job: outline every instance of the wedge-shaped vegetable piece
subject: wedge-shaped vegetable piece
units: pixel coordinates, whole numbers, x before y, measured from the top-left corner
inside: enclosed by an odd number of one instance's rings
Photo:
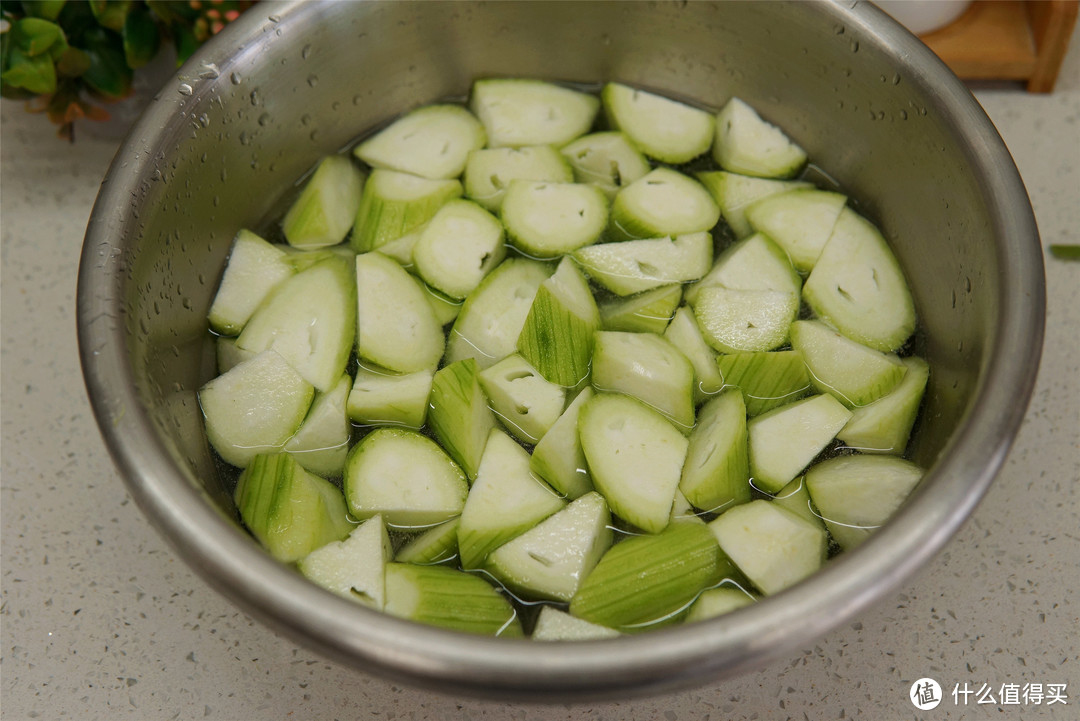
[[[481,568],[490,553],[503,544],[525,532],[564,507],[567,503],[530,472],[528,453],[516,442],[505,433],[497,429],[492,431],[486,444],[477,477],[473,484],[462,512],[458,533],[458,545],[463,569]]]
[[[569,602],[605,552],[612,546],[613,538],[610,514],[604,498],[594,491],[584,495],[522,534],[498,548],[489,555],[485,568],[515,595],[525,599],[563,601]]]
[[[568,613],[551,606],[543,606],[540,611],[530,639],[537,641],[574,641],[593,640],[617,637],[621,635],[618,631],[574,617]]]
[[[240,230],[234,240],[226,268],[208,315],[211,330],[226,335],[236,335],[240,333],[254,312],[271,293],[275,289],[295,272],[285,251],[247,230]]]
[[[757,233],[735,244],[723,252],[707,275],[686,290],[686,299],[691,305],[695,305],[701,292],[709,287],[724,287],[737,290],[769,290],[793,295],[797,307],[802,283],[783,250],[763,234]]]
[[[435,373],[430,396],[429,424],[437,440],[466,473],[470,481],[475,480],[490,432],[497,427],[496,417],[489,407],[479,379],[479,367],[475,360],[469,358],[446,365]]]
[[[347,400],[347,411],[349,419],[361,425],[398,425],[418,429],[424,425],[427,415],[434,374],[430,369],[406,374],[396,374],[384,369],[374,369],[361,366],[357,370]]]
[[[350,512],[361,520],[381,513],[387,525],[405,528],[425,527],[443,522],[461,514],[469,488],[464,473],[434,441],[416,431],[396,428],[378,428],[365,436],[349,453],[344,474],[344,489]]]
[[[851,412],[831,395],[821,394],[785,405],[751,419],[747,425],[749,444],[750,470],[755,486],[770,493],[776,493],[797,476],[824,450],[851,416]]]
[[[800,321],[791,325],[791,343],[801,355],[809,371],[812,383],[818,390],[832,394],[849,408],[867,405],[890,393],[902,381],[908,367],[896,356],[867,347],[847,338],[819,321]]]
[[[610,131],[589,134],[561,148],[561,152],[569,161],[573,168],[574,178],[577,182],[597,185],[610,200],[622,188],[647,174],[651,169],[647,159],[638,149],[634,147],[623,133]]]
[[[352,351],[356,320],[356,288],[350,264],[345,258],[334,255],[290,277],[262,304],[249,321],[237,341],[238,347],[253,352],[274,349],[309,382],[320,391],[328,391],[341,378]]]
[[[839,193],[815,189],[796,189],[769,196],[755,202],[746,209],[747,220],[755,231],[764,233],[788,254],[794,267],[800,271],[811,271],[829,238],[846,201],[846,196]]]
[[[378,253],[366,253],[356,256],[357,315],[356,346],[360,358],[398,373],[412,373],[436,368],[444,351],[444,338],[441,326],[424,291],[419,288],[412,277],[394,261]]]
[[[810,494],[832,536],[845,551],[857,546],[886,521],[899,508],[922,478],[923,470],[913,463],[893,456],[871,455],[851,455],[834,458],[815,465],[806,475],[806,483]]]
[[[917,357],[908,357],[901,360],[908,369],[903,379],[890,393],[869,405],[856,408],[851,419],[840,432],[837,437],[848,446],[867,453],[882,453],[901,455],[905,451],[929,377],[929,367],[925,360]]]
[[[385,604],[385,584],[384,573],[385,565],[392,559],[392,546],[381,516],[377,515],[370,518],[354,529],[345,540],[332,542],[313,551],[298,562],[298,569],[311,581],[335,594],[381,611]]]
[[[496,218],[477,204],[464,200],[452,200],[443,205],[421,232],[413,251],[413,259],[417,273],[428,285],[455,300],[461,300],[475,289],[486,275],[500,263],[506,254],[502,227]]]
[[[711,269],[713,258],[713,239],[707,231],[668,237],[591,245],[574,251],[574,257],[593,281],[620,296],[630,295],[668,284],[698,280]]]
[[[513,436],[522,442],[534,445],[542,438],[561,415],[566,404],[566,388],[543,379],[538,371],[519,355],[514,354],[479,373],[480,384],[493,410]]]
[[[756,416],[775,408],[795,401],[810,393],[812,388],[809,374],[801,356],[796,350],[740,353],[722,355],[717,358],[716,365],[725,385],[736,386],[742,391],[748,416]]]
[[[549,145],[540,145],[517,148],[506,147],[481,149],[470,153],[464,174],[463,182],[466,196],[494,213],[501,208],[506,191],[513,180],[546,181],[556,183],[568,183],[574,180],[573,170],[563,155]]]
[[[395,562],[428,565],[450,563],[457,560],[457,535],[460,517],[458,517],[432,527],[413,537],[400,549],[394,557]]]
[[[720,210],[707,190],[691,177],[667,168],[657,168],[621,190],[612,203],[608,232],[613,240],[643,239],[694,233],[710,230],[719,220]]]
[[[663,337],[670,342],[683,353],[693,366],[695,378],[694,400],[695,406],[720,391],[724,385],[724,379],[717,365],[717,353],[705,342],[692,310],[688,307],[684,306],[677,309],[663,333]]]
[[[686,617],[685,622],[690,623],[720,616],[756,602],[755,597],[739,587],[727,585],[703,591],[695,601]]]
[[[746,412],[741,393],[732,388],[709,400],[699,411],[697,424],[690,435],[686,460],[683,466],[679,489],[693,506],[708,512],[721,512],[727,508],[750,501],[751,492],[748,456]]]
[[[427,298],[431,305],[436,318],[441,326],[445,326],[450,323],[454,322],[459,314],[463,304],[460,300],[453,299],[430,287],[420,279],[416,278],[418,284],[425,292]]]
[[[846,207],[840,214],[832,234],[803,289],[803,297],[819,318],[840,330],[847,337],[877,350],[888,352],[898,349],[913,332],[915,324],[914,304],[902,270],[882,235],[873,224]]]
[[[694,425],[693,387],[694,383],[693,367],[677,348],[660,336],[650,333],[632,333],[612,331],[601,331],[596,334],[596,339],[592,362],[592,384],[597,390],[623,393],[641,400],[687,431]]]
[[[767,595],[774,594],[802,580],[820,568],[825,561],[827,550],[827,534],[823,529],[792,512],[766,500],[755,500],[726,511],[708,525],[723,551],[738,567],[758,590]]]
[[[695,316],[703,336],[710,346],[723,353],[764,352],[780,347],[788,341],[790,328],[798,313],[799,307],[798,297],[791,294],[772,290],[731,289],[723,286],[702,287],[696,297],[694,308]]]
[[[824,522],[813,505],[805,480],[805,476],[799,476],[790,482],[774,495],[771,502],[802,517],[815,525],[825,528]]]
[[[696,178],[707,188],[720,208],[722,216],[737,238],[745,238],[752,234],[753,230],[745,216],[746,210],[752,203],[768,196],[799,188],[810,189],[814,187],[809,182],[793,180],[780,180],[754,177],[722,171],[703,171],[696,174]]]
[[[678,485],[688,445],[686,437],[660,413],[629,396],[600,393],[585,403],[580,412],[579,429],[581,443],[595,487],[606,498],[613,513],[648,533],[658,533],[668,525],[675,491]]]
[[[393,259],[403,267],[414,271],[413,252],[427,222],[403,235],[381,245],[376,249],[379,253]],[[424,282],[418,278],[417,281]]]
[[[592,95],[539,80],[525,79],[484,79],[474,81],[469,106],[486,128],[489,147],[543,145],[562,146],[587,132],[592,125],[599,109],[599,100]]]
[[[207,437],[217,453],[229,464],[243,468],[258,454],[280,450],[301,425],[312,403],[315,389],[275,351],[267,350],[206,383],[199,391],[199,402],[204,415]]]
[[[433,180],[408,173],[376,168],[369,176],[364,186],[350,238],[351,247],[359,254],[378,249],[417,230],[431,219],[442,205],[451,199],[462,196],[462,186],[458,180]]]
[[[235,337],[217,336],[215,340],[216,367],[219,375],[223,374],[237,365],[253,358],[258,354],[238,348]]]
[[[595,394],[590,386],[586,386],[578,394],[562,414],[537,443],[530,457],[530,469],[546,481],[558,492],[573,500],[594,489],[578,433],[578,424],[581,407]]]
[[[635,295],[616,299],[603,303],[599,307],[602,329],[610,331],[663,334],[682,298],[682,287],[678,285],[670,285],[651,289]]]
[[[507,598],[481,577],[444,566],[434,565],[424,566],[401,563],[388,563],[385,570],[386,602],[384,610],[391,615],[418,622],[470,633],[511,638],[523,636],[523,631],[515,610]]]
[[[541,284],[526,317],[517,341],[517,351],[547,379],[554,383],[569,387],[575,386],[588,375],[590,358],[593,352],[594,334],[600,325],[599,312],[587,282],[576,264],[568,257],[564,257],[551,277]]]
[[[461,175],[470,151],[484,147],[487,140],[482,124],[467,110],[461,106],[436,104],[422,107],[407,113],[382,130],[359,144],[353,151],[356,157],[373,167],[396,170],[432,179],[450,179]]]
[[[306,471],[288,453],[257,454],[239,478],[234,493],[234,499],[244,524],[273,557],[282,562],[291,563],[299,560],[318,548],[346,537],[355,526],[349,521],[345,502],[340,490],[330,482]]]
[[[715,117],[708,112],[665,97],[617,83],[607,83],[602,92],[603,109],[610,125],[626,134],[632,142],[648,156],[663,163],[678,164],[687,162],[708,152],[712,144],[715,131]]]
[[[337,383],[327,392],[317,392],[307,415],[298,430],[285,444],[283,449],[290,454],[308,471],[324,477],[341,477],[351,436],[351,430],[346,410],[347,399],[352,385],[352,379],[346,374],[342,374]]]
[[[512,180],[505,194],[501,208],[501,217],[509,241],[526,255],[537,258],[554,258],[595,242],[601,237],[608,222],[608,203],[605,195],[595,186],[575,183],[556,183],[544,181]]]
[[[354,222],[360,204],[364,178],[362,171],[346,156],[330,155],[323,159],[287,212],[282,222],[282,230],[290,246],[307,249],[336,245],[344,240]]]
[[[549,264],[522,258],[508,258],[491,273],[465,301],[447,340],[446,362],[450,363],[472,357],[482,370],[516,351],[519,338],[541,284],[550,277],[553,271]]]
[[[689,523],[673,523],[659,534],[631,537],[614,545],[602,558],[571,601],[569,610],[572,615],[603,626],[626,632],[645,630],[678,620],[702,590],[719,582],[727,565],[715,539],[707,526]]]
[[[738,98],[732,98],[716,116],[716,134],[712,149],[713,158],[725,170],[746,175],[770,178],[787,178],[795,175],[805,165],[807,154],[781,130],[762,119],[754,109]]]

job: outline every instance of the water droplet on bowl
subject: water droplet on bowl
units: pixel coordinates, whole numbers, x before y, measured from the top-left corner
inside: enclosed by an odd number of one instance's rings
[[[281,18],[277,15],[271,15],[267,17],[270,22],[276,23],[280,22]]]
[[[307,59],[310,55],[312,47],[309,43],[302,48],[301,55],[302,59]]]
[[[230,76],[230,80],[233,85],[237,85],[241,84],[242,80],[241,75],[237,72],[232,72]]]
[[[193,90],[192,86],[186,83],[181,83],[178,87],[178,92],[183,95],[187,96],[191,96],[193,94]]]
[[[317,86],[319,79],[316,74],[310,74],[307,78],[307,84],[313,88]]]
[[[215,79],[220,76],[220,71],[217,65],[211,62],[203,62],[202,65],[203,70],[199,73],[201,78],[210,79]]]
[[[271,117],[269,113],[263,112],[259,117],[257,121],[259,125],[264,127],[270,123]]]

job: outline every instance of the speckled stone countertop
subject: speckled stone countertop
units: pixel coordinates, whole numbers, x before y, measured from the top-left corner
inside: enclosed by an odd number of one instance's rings
[[[78,361],[75,330],[75,284],[81,237],[98,187],[117,142],[84,134],[74,146],[59,142],[42,117],[25,114],[18,103],[2,102],[2,491],[2,661],[3,719],[195,719],[228,720],[369,718],[450,721],[469,719],[719,720],[774,719],[1080,719],[1080,389],[1080,263],[1047,259],[1049,298],[1046,341],[1039,381],[1023,427],[1004,469],[971,519],[935,560],[899,592],[814,644],[747,676],[681,693],[632,702],[570,706],[512,705],[437,695],[389,683],[330,663],[278,636],[234,608],[177,559],[131,501],[110,462],[87,404]],[[1015,89],[980,89],[976,93],[1011,149],[1030,193],[1044,244],[1080,240],[1080,43],[1075,37],[1055,94],[1035,97]],[[946,698],[932,711],[917,711],[907,698],[913,681],[928,676],[940,681]],[[1065,704],[1055,702],[1053,684],[1065,684]]]

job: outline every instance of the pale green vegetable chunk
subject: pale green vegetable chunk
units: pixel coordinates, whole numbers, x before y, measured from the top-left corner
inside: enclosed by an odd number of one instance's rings
[[[356,527],[345,540],[332,542],[313,551],[298,562],[298,568],[308,579],[337,595],[381,611],[385,603],[385,587],[384,570],[392,555],[392,546],[381,516],[377,514]]]
[[[855,409],[851,419],[840,432],[837,437],[848,446],[866,453],[882,453],[902,455],[906,449],[911,431],[918,413],[929,376],[929,367],[925,360],[915,357],[901,359],[907,370],[899,384],[889,393],[873,403]]]
[[[680,620],[701,591],[719,582],[731,568],[707,526],[690,523],[674,523],[657,534],[631,537],[614,545],[601,559],[571,601],[569,611],[573,616],[627,633],[659,627]]]
[[[361,520],[381,513],[387,525],[404,528],[421,528],[443,522],[461,514],[469,488],[464,473],[433,440],[413,430],[383,427],[370,432],[350,451],[345,468],[344,487],[350,513]]]
[[[524,636],[515,610],[507,598],[481,577],[444,566],[423,566],[399,563],[388,563],[385,568],[386,612],[397,617],[468,633],[513,638]]]
[[[470,112],[461,106],[436,104],[422,107],[408,113],[357,146],[354,151],[355,156],[375,168],[388,168],[432,179],[451,179],[461,175],[470,152],[483,147],[487,140],[483,126]]]
[[[823,529],[798,515],[769,501],[756,500],[727,510],[708,525],[724,552],[763,594],[772,595],[802,580],[820,568],[825,562],[827,550],[827,534]]]
[[[483,124],[487,133],[488,147],[546,145],[561,146],[588,132],[599,110],[600,102],[595,96],[543,81],[530,79],[482,79],[474,82],[469,103],[470,108]]]
[[[595,487],[606,498],[613,513],[649,533],[658,533],[668,526],[675,492],[678,485],[688,443],[683,433],[661,414],[631,397],[618,394],[598,393],[582,407],[579,423],[580,439]]]
[[[568,613],[551,606],[543,606],[540,612],[531,637],[535,641],[575,641],[614,638],[622,635],[618,631],[574,617]]]
[[[317,392],[307,415],[298,430],[285,444],[283,449],[292,455],[306,470],[324,477],[341,477],[344,467],[351,431],[346,410],[347,399],[352,385],[352,379],[344,373],[332,388],[325,393]]]
[[[685,163],[709,151],[715,130],[715,119],[710,113],[662,96],[617,83],[607,83],[602,92],[602,100],[605,113],[611,126],[622,131],[648,156],[664,163],[675,164]]]
[[[230,335],[239,334],[257,308],[272,291],[294,273],[295,269],[289,262],[285,251],[247,230],[240,230],[234,240],[226,268],[208,315],[210,326],[215,332]]]
[[[755,110],[738,98],[732,98],[716,116],[716,135],[713,145],[713,158],[725,170],[746,175],[770,178],[787,178],[795,175],[803,166],[807,159],[806,153],[780,129],[762,119]]]
[[[199,391],[199,402],[204,416],[207,436],[212,446],[226,463],[243,468],[257,455],[280,450],[301,425],[308,412],[314,396],[314,388],[275,351],[267,350],[206,383]]]
[[[484,568],[519,597],[569,602],[602,556],[612,546],[613,534],[610,528],[611,519],[605,499],[595,491],[584,495],[522,534],[493,551],[488,558]]]
[[[355,527],[348,517],[345,501],[340,490],[332,483],[306,471],[287,453],[256,454],[239,478],[234,493],[234,500],[244,524],[273,557],[285,563],[297,562],[316,549],[346,537]]]
[[[828,445],[851,416],[851,412],[830,394],[821,394],[790,403],[753,418],[747,423],[750,469],[754,484],[760,489],[775,494],[805,469]]]
[[[332,155],[323,159],[283,219],[282,229],[288,243],[295,248],[311,249],[335,245],[343,241],[351,228],[360,205],[364,174],[346,156]]]
[[[810,494],[832,536],[845,551],[857,546],[887,521],[904,502],[922,478],[923,470],[912,462],[892,456],[882,455],[851,455],[830,459],[816,465],[807,472],[806,483]]]
[[[520,535],[565,506],[566,502],[541,480],[532,475],[529,466],[529,455],[522,447],[505,433],[497,429],[492,431],[485,447],[478,472],[462,512],[458,535],[458,544],[463,568],[470,569],[482,567],[489,554],[503,544]]]

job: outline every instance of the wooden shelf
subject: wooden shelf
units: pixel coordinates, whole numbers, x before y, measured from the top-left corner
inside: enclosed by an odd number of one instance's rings
[[[1080,0],[976,0],[962,16],[946,27],[924,35],[920,38],[961,78],[967,80],[1013,80],[1026,82],[1028,91],[1041,93],[1052,91],[1077,18]]]

